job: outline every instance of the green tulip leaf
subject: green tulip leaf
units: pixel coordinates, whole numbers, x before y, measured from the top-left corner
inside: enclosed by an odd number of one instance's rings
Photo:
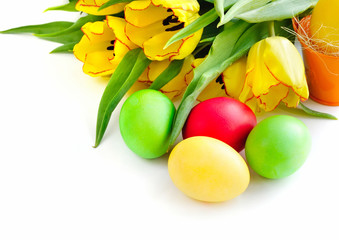
[[[254,9],[250,11],[247,11],[237,15],[236,17],[252,23],[259,22],[277,20],[281,20],[291,18],[298,15],[315,6],[318,0],[275,0],[277,1],[272,1],[266,5],[259,8]]]
[[[214,3],[214,8],[219,17],[222,18],[224,15],[224,0],[215,0]]]
[[[137,80],[151,62],[144,54],[141,48],[139,48],[130,51],[126,54],[111,77],[108,83],[101,99],[98,111],[96,131],[95,148],[99,145],[103,137],[108,125],[112,113],[118,104],[126,93]]]
[[[257,1],[249,0],[240,0],[234,4],[227,12],[226,14],[222,16],[219,25],[218,23],[218,27],[219,27],[227,23],[233,19],[235,17],[240,14],[251,10],[256,9],[263,6],[272,0],[255,0]]]
[[[58,31],[42,34],[35,34],[35,36],[40,37],[54,37],[67,34],[80,30],[83,25],[89,22],[101,21],[101,20],[105,19],[105,16],[100,16],[88,15],[80,18],[70,26],[67,28],[60,31]]]
[[[42,35],[37,36],[38,38],[49,41],[65,44],[77,42],[79,42],[83,35],[83,33],[81,30],[77,30],[77,31],[72,32],[61,35],[49,37],[44,37],[46,36]]]
[[[169,65],[153,82],[149,88],[151,89],[158,90],[162,88],[164,86],[174,78],[180,73],[184,63],[184,59],[182,60],[173,60]]]
[[[43,34],[48,34],[50,33],[62,31],[68,28],[74,24],[73,22],[61,21],[55,21],[57,22],[52,22],[43,24],[35,25],[30,25],[9,29],[4,31],[0,31],[0,33],[7,34],[17,34],[24,33]]]
[[[209,11],[201,16],[193,22],[172,36],[166,44],[164,48],[165,49],[172,44],[182,39],[191,35],[210,24],[214,22],[218,17],[218,16],[214,8]]]
[[[307,107],[302,103],[300,101],[299,105],[301,110],[305,112],[307,114],[314,117],[321,118],[336,120],[338,120],[337,117],[334,116],[328,113],[325,113],[313,110]]]
[[[132,0],[109,0],[109,1],[105,3],[101,6],[100,7],[98,10],[99,11],[111,6],[115,4],[122,3],[128,3],[134,1]]]
[[[66,43],[61,46],[56,48],[49,53],[73,53],[73,50],[74,46],[79,42],[73,42],[69,43]]]
[[[73,12],[77,12],[77,10],[75,8],[77,1],[71,1],[67,4],[66,4],[54,7],[47,8],[44,12],[51,11],[64,11]]]

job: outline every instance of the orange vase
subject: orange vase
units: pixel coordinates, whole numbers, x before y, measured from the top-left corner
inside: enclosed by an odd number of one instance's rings
[[[304,40],[308,38],[309,34],[309,28],[310,24],[311,16],[307,16],[299,21],[294,20],[293,23],[294,29],[298,35],[298,38],[302,46],[302,48],[307,78],[310,94],[310,98],[319,103],[326,105],[335,106],[339,106],[339,57],[332,56],[323,54],[315,50],[308,45]]]

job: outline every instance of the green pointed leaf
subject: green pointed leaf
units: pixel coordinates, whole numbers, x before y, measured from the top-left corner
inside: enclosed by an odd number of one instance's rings
[[[247,11],[237,15],[236,17],[244,20],[248,22],[259,22],[277,20],[281,20],[291,18],[306,11],[307,10],[315,6],[318,0],[278,0],[270,2],[266,5],[251,11]]]
[[[250,0],[239,0],[238,2],[233,5],[221,19],[220,23],[218,24],[218,28],[219,27],[227,23],[235,17],[240,14],[251,10],[256,9],[263,6],[272,0],[254,0],[256,1]]]
[[[151,89],[158,90],[162,88],[164,86],[179,74],[182,68],[184,63],[184,59],[182,60],[173,60],[169,65],[153,82],[149,88]]]
[[[214,0],[214,8],[220,18],[222,19],[224,15],[224,0]]]
[[[98,111],[96,131],[96,136],[95,147],[97,147],[100,143],[106,130],[108,124],[112,113],[120,101],[126,93],[137,80],[139,77],[151,62],[143,53],[142,49],[138,48],[130,51],[125,55],[123,59],[114,72],[105,90],[101,99]]]
[[[83,32],[80,30],[79,30],[72,32],[63,34],[61,35],[49,37],[44,37],[44,35],[38,35],[37,37],[44,40],[66,44],[75,42],[79,42],[83,35]]]
[[[316,111],[311,109],[307,107],[302,103],[300,101],[299,105],[301,109],[302,110],[307,114],[311,116],[313,116],[319,118],[323,118],[327,119],[338,120],[337,117],[334,116],[330,114]]]
[[[182,39],[191,35],[192,34],[214,22],[218,17],[218,15],[215,9],[213,8],[206,13],[201,16],[190,24],[172,36],[166,44],[164,48],[166,48],[175,42],[176,42]],[[230,8],[234,3],[238,1],[239,0],[225,0],[224,6],[224,10],[226,10]]]
[[[73,50],[74,46],[78,43],[76,42],[70,42],[72,43],[67,43],[61,46],[56,48],[49,53],[73,53]]]
[[[175,34],[171,37],[164,47],[165,49],[172,44],[180,40],[193,34],[201,29],[214,22],[218,17],[218,16],[214,8],[209,11],[201,16],[196,20]]]
[[[74,24],[73,22],[61,21],[55,21],[57,22],[52,22],[43,24],[35,25],[29,25],[10,29],[3,31],[0,32],[0,33],[7,34],[15,34],[24,33],[43,34],[48,34],[50,33],[62,31],[68,28]]]
[[[73,12],[77,12],[77,10],[75,8],[77,1],[71,1],[67,4],[66,4],[54,7],[47,8],[44,12],[51,11],[64,11]]]
[[[105,19],[105,16],[100,16],[88,15],[78,19],[77,21],[67,28],[60,31],[57,31],[44,34],[37,34],[34,36],[41,37],[55,37],[60,35],[64,35],[72,32],[80,30],[83,25],[89,22],[101,21],[101,20]]]
[[[132,0],[109,0],[109,1],[102,5],[98,10],[99,11],[111,6],[115,4],[122,3],[128,3],[134,1]]]

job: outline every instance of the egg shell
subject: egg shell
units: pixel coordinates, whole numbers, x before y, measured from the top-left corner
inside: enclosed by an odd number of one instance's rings
[[[165,154],[169,146],[169,137],[175,113],[175,107],[169,98],[160,92],[155,90],[145,89],[146,90],[141,90],[134,93],[126,100],[122,107],[119,118],[120,132],[127,146],[136,154],[144,158],[156,158]]]
[[[228,145],[221,141],[209,137],[199,136],[186,139],[175,146],[170,155],[168,163],[169,174],[175,186],[188,196],[194,199],[207,202],[222,202],[236,197],[245,191],[248,186],[250,179],[249,170],[244,160],[238,152]]]
[[[295,117],[282,115],[276,115],[265,119],[256,126],[249,135],[246,143],[245,152],[247,160],[250,166],[255,172],[264,177],[272,179],[276,179],[286,177],[292,174],[302,166],[307,158],[311,148],[311,136],[309,131],[305,124]]]
[[[240,151],[244,149],[245,143],[248,135],[257,122],[256,117],[252,110],[246,105],[237,100],[226,97],[220,97],[214,98],[202,102],[195,106],[190,113],[188,118],[183,128],[182,133],[184,139],[195,136],[206,136],[218,139],[233,147],[235,150]]]

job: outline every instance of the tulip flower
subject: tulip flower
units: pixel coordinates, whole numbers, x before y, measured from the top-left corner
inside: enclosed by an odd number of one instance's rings
[[[109,15],[121,12],[124,8],[126,4],[127,3],[118,3],[108,7],[101,10],[98,9],[104,4],[110,0],[79,0],[76,5],[76,10],[90,14],[95,15]]]
[[[246,57],[242,57],[242,58],[238,60],[231,65],[218,77],[211,82],[200,94],[197,99],[200,102],[213,98],[218,97],[230,97],[238,100],[241,91],[245,80],[246,66]],[[193,65],[194,69],[198,66],[203,62],[205,58],[199,58],[194,60]],[[188,77],[187,79],[192,79],[192,77]]]
[[[181,29],[192,22],[199,17],[198,13],[199,9],[199,3],[195,0],[186,0],[182,1],[176,0],[143,0],[139,1],[134,1],[125,6],[125,18],[127,23],[126,28],[126,34],[131,41],[142,48],[143,48],[145,55],[150,59],[160,61],[167,59],[171,60],[178,59],[182,59],[189,55],[196,47],[202,35],[202,29],[187,37],[172,44],[165,49],[164,50],[165,45],[170,38]]]
[[[159,90],[166,95],[171,99],[173,99],[181,95],[187,86],[187,82],[191,81],[193,74],[193,69],[192,64],[194,59],[193,55],[189,55],[189,56],[185,58],[183,66],[179,74],[168,83]],[[138,79],[139,82],[144,83],[148,86],[169,66],[170,62],[168,59],[161,61],[153,61],[145,71]]]
[[[262,109],[266,111],[273,111],[281,102],[285,103],[287,107],[297,107],[300,100],[305,101],[309,96],[308,86],[307,85],[303,61],[298,51],[292,43],[288,39],[281,37],[270,37],[256,43],[250,50],[248,56],[245,82],[241,91],[239,98],[239,100],[247,104],[253,111],[258,112]]]
[[[124,56],[128,51],[138,47],[130,41],[129,41],[124,32],[124,30],[126,23],[122,18],[108,16],[106,20],[92,23],[90,22],[85,24],[82,28],[84,35],[78,44],[74,48],[74,54],[80,61],[84,62],[83,71],[90,76],[103,76],[112,74]]]

